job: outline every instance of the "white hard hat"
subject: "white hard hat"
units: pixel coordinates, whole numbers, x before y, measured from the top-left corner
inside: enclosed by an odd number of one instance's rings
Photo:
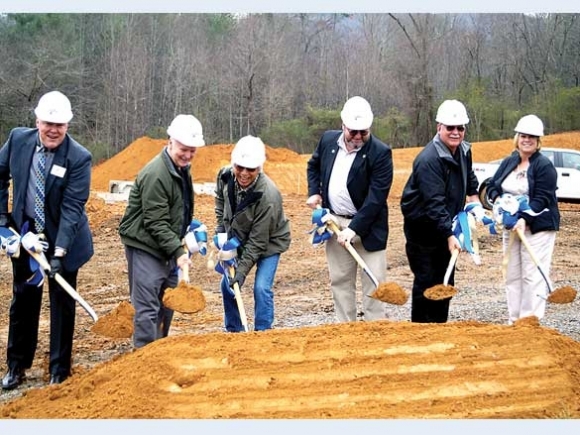
[[[231,155],[231,163],[240,166],[252,169],[262,166],[266,160],[265,145],[259,137],[249,136],[242,137],[235,145]]]
[[[367,100],[359,96],[355,96],[346,101],[341,112],[341,118],[344,125],[351,130],[366,130],[370,128],[373,122],[374,117],[370,105]]]
[[[69,122],[74,117],[71,108],[71,104],[69,100],[65,95],[58,91],[52,91],[45,94],[39,99],[38,104],[34,111],[37,118],[42,121],[59,124],[64,124]]]
[[[192,115],[187,115],[181,114],[176,116],[167,130],[167,134],[172,138],[176,140],[185,146],[192,147],[200,147],[205,145],[202,132],[202,126],[199,120]]]
[[[544,135],[544,129],[543,122],[535,115],[526,115],[519,120],[514,130],[515,132],[520,133],[527,134],[533,136],[540,137]]]
[[[438,107],[436,118],[436,122],[449,126],[466,125],[469,123],[469,118],[465,107],[460,101],[456,100],[446,100]]]

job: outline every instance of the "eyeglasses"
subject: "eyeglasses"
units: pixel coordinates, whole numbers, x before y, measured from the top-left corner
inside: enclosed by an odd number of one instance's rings
[[[460,132],[464,132],[465,130],[465,126],[445,126],[445,127],[448,132],[452,132],[456,129]]]
[[[352,130],[347,128],[347,130],[350,136],[354,137],[358,134],[360,133],[361,137],[363,137],[369,134],[369,130]]]
[[[249,168],[234,164],[234,168],[238,171],[240,172],[247,171],[247,172],[252,174],[259,170],[259,167],[255,168]]]

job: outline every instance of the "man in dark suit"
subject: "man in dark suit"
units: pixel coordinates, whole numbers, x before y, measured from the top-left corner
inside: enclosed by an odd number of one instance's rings
[[[47,240],[48,248],[45,253],[50,261],[48,280],[50,307],[50,384],[62,383],[71,373],[72,346],[75,320],[75,300],[53,279],[56,273],[60,274],[72,287],[76,288],[78,270],[93,256],[93,243],[85,208],[90,192],[91,154],[67,133],[69,122],[73,116],[69,99],[58,90],[42,95],[35,110],[36,129],[19,127],[12,130],[7,140],[0,150],[0,226],[10,226],[19,232],[27,225],[32,232]],[[10,308],[10,318],[7,348],[7,361],[8,371],[2,380],[2,389],[8,390],[18,387],[25,379],[25,370],[31,367],[37,346],[39,322],[43,287],[26,282],[32,275],[28,252],[21,248],[18,258],[11,257],[13,264],[13,296]],[[9,212],[9,189],[11,178],[13,183],[12,208]],[[38,188],[42,188],[42,196],[38,194]]]
[[[386,247],[388,235],[388,216],[387,199],[393,179],[392,149],[372,134],[370,130],[373,120],[373,114],[369,104],[363,97],[355,96],[348,100],[341,111],[342,129],[325,131],[307,165],[308,193],[307,205],[314,209],[318,206],[329,208],[333,218],[341,229],[336,238],[329,239],[326,244],[326,254],[336,315],[340,322],[355,321],[357,313],[356,296],[357,262],[344,247],[346,243],[351,243],[380,282],[386,279]],[[361,274],[362,290],[362,305],[365,321],[385,318],[383,303],[367,296],[375,290],[375,285],[366,274]]]

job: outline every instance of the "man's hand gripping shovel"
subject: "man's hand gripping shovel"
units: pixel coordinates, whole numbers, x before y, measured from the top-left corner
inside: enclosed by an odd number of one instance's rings
[[[450,298],[457,294],[457,288],[448,284],[459,255],[462,250],[468,252],[476,265],[481,265],[481,260],[479,254],[479,248],[477,236],[476,219],[486,225],[490,225],[493,221],[485,215],[480,203],[469,203],[464,210],[459,212],[455,217],[453,221],[453,229],[454,235],[461,245],[461,249],[453,249],[444,277],[442,284],[438,284],[427,289],[423,293],[426,298],[432,300],[442,300]]]
[[[226,233],[221,233],[214,236],[213,243],[218,250],[217,255],[217,264],[215,264],[212,252],[208,261],[208,267],[213,269],[219,273],[224,275],[229,282],[234,278],[235,272],[237,253],[237,249],[240,245],[239,240],[234,237],[228,240]],[[239,311],[241,322],[245,332],[249,331],[247,317],[242,298],[239,286],[236,281],[233,286],[233,294]]]
[[[44,272],[50,273],[51,269],[50,265],[43,252],[49,247],[47,243],[31,232],[27,232],[22,236],[12,228],[1,227],[0,230],[0,237],[2,240],[2,247],[6,246],[8,255],[19,255],[19,248],[18,244],[28,252],[31,257],[40,266],[41,270],[34,266],[36,273],[42,273],[42,278],[37,277],[35,283],[39,286],[43,284],[44,280]],[[58,273],[53,277],[67,293],[82,306],[95,322],[98,320],[98,316],[93,309],[67,281]]]
[[[189,261],[178,268],[178,286],[175,288],[168,288],[165,292],[163,299],[164,306],[179,312],[189,314],[196,313],[205,309],[206,303],[205,297],[201,289],[197,286],[191,284],[189,277]],[[188,258],[197,253],[205,256],[207,252],[207,227],[199,221],[194,219],[190,224],[183,240],[183,245],[188,254]]]
[[[346,243],[344,246],[372,282],[376,288],[374,292],[368,296],[386,303],[397,305],[402,305],[406,303],[409,296],[402,287],[395,283],[390,282],[386,283],[380,283],[374,275],[364,260],[350,243]],[[324,209],[319,204],[312,214],[312,222],[315,227],[311,232],[313,234],[312,239],[313,245],[320,246],[334,234],[337,236],[340,230],[337,224],[334,220],[328,209]]]

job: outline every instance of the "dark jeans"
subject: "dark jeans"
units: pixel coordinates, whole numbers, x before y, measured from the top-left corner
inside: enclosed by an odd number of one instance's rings
[[[411,321],[419,323],[445,323],[448,318],[450,299],[436,301],[428,299],[423,294],[425,290],[433,286],[443,283],[444,276],[451,256],[446,243],[441,243],[434,245],[427,245],[407,239],[406,246],[406,252],[409,264],[414,276],[412,292]],[[447,284],[454,285],[454,269]]]
[[[269,256],[260,258],[257,262],[256,267],[255,281],[253,290],[254,300],[254,329],[257,331],[271,329],[274,322],[274,296],[272,288],[280,257],[280,253]],[[239,332],[243,331],[243,327],[239,310],[235,298],[229,289],[229,284],[227,279],[223,275],[220,286],[223,299],[224,313],[224,320],[226,331],[231,332]]]

